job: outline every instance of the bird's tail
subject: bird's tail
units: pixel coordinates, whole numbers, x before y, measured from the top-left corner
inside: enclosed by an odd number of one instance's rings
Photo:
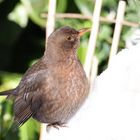
[[[0,92],[0,96],[7,96],[7,98],[11,97],[13,94],[14,89],[9,89],[11,90],[8,90]]]

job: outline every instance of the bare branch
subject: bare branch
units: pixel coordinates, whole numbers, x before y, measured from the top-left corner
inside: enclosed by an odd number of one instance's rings
[[[57,18],[64,18],[77,19],[81,19],[86,20],[84,19],[91,20],[92,20],[92,16],[82,15],[82,14],[68,13],[58,13],[54,16]],[[136,22],[130,22],[125,20],[121,22],[123,23],[122,24],[126,26],[136,27],[140,26],[140,24]],[[115,19],[111,19],[104,17],[100,17],[100,21],[103,22],[111,24],[114,23],[115,25],[116,21]],[[44,18],[48,17],[48,14],[47,13],[43,13],[42,12],[41,17]]]

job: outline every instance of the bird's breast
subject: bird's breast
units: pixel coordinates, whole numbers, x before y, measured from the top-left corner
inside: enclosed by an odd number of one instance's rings
[[[44,120],[42,120],[43,122],[52,123],[57,122],[66,123],[77,111],[83,103],[85,100],[88,94],[88,90],[89,86],[88,85],[88,81],[86,77],[85,73],[80,63],[75,62],[68,67],[67,65],[61,65],[57,66],[57,71],[54,71],[51,78],[51,82],[53,82],[53,86],[51,90],[47,93],[44,94],[46,94],[45,99],[46,97],[45,102],[42,107],[42,110],[45,110],[44,116]]]

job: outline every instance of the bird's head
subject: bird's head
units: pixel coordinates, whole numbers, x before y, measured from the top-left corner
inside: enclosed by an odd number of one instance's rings
[[[72,52],[76,52],[76,51],[80,44],[80,37],[85,33],[90,31],[90,29],[88,28],[84,28],[79,30],[75,30],[75,29],[68,26],[67,26],[60,28],[55,31],[49,36],[47,44],[47,49],[46,51],[52,50],[51,52],[48,53],[52,53],[53,50],[54,52],[55,53],[56,51],[57,55],[65,56],[64,55],[66,56],[71,55],[72,55]]]
[[[75,49],[79,47],[80,39],[81,36],[85,33],[91,30],[88,28],[84,28],[79,30],[75,30],[75,29],[68,26],[66,26],[61,28],[60,28],[55,31],[49,36],[48,41],[51,41],[56,43],[58,47],[62,47],[62,48],[67,50],[69,49],[73,49],[71,48]]]

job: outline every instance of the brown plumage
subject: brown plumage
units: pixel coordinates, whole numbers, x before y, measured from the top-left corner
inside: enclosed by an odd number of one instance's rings
[[[86,32],[90,29],[82,29],[78,31],[72,28],[66,26],[59,29],[54,32],[49,36],[47,44],[47,49],[46,49],[43,57],[35,64],[30,68],[29,68],[16,88],[12,90],[2,92],[1,95],[8,95],[9,98],[14,96],[14,111],[15,115],[14,119],[18,127],[23,124],[31,117],[43,123],[48,123],[49,126],[57,126],[55,125],[61,126],[64,124],[74,115],[84,102],[88,94],[89,88],[88,81],[82,66],[77,57],[76,51],[79,46],[80,40],[80,36]]]

